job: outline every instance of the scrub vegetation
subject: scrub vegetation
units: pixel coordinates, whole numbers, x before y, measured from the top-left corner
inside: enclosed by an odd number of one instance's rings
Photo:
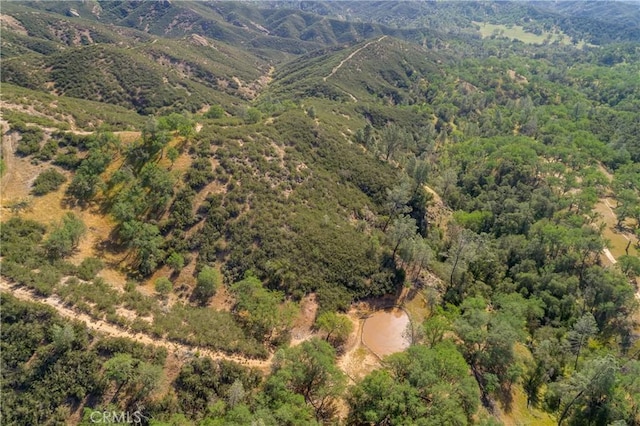
[[[587,3],[576,10],[559,3],[357,2],[247,4],[239,2],[39,2],[2,5],[2,220],[0,238],[2,301],[2,405],[5,424],[92,424],[95,413],[140,411],[149,425],[480,424],[639,425],[640,382],[638,297],[640,216],[640,12],[625,2]],[[358,309],[405,304],[411,314],[411,347],[380,360],[356,378],[339,362],[361,348]]]

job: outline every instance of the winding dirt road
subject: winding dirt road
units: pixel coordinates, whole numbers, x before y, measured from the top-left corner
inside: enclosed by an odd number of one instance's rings
[[[257,368],[266,372],[270,369],[273,354],[266,360],[251,359],[239,356],[233,356],[203,348],[191,346],[175,342],[162,338],[156,338],[144,333],[134,333],[108,322],[96,319],[86,314],[77,312],[65,306],[63,302],[55,295],[47,297],[39,297],[31,291],[18,285],[12,285],[3,279],[0,279],[0,290],[11,294],[20,300],[41,303],[53,307],[62,317],[83,322],[88,328],[112,337],[124,337],[143,344],[166,348],[170,352],[174,353],[180,357],[200,355],[209,357],[215,360],[222,360],[231,361],[249,367]]]
[[[335,67],[334,67],[329,75],[323,77],[323,81],[327,82],[327,79],[335,75],[336,72],[346,63],[350,60],[358,53],[369,46],[374,43],[379,42],[388,36],[384,35],[378,39],[367,43],[363,46],[354,51],[344,59]],[[342,89],[354,102],[358,102],[358,99],[354,95],[343,89]]]
[[[332,70],[330,74],[323,78],[323,81],[325,81],[329,78],[333,76],[344,64],[350,60],[358,53],[372,44],[376,43],[381,41],[388,36],[385,35],[374,41],[371,41],[367,43],[363,46],[353,52],[343,60],[335,67]]]

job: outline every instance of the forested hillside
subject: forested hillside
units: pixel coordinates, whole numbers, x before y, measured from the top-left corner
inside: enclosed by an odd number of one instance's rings
[[[312,424],[381,425],[640,425],[640,7],[631,2],[584,3],[566,2],[33,2],[2,4],[0,289],[2,293],[2,422],[7,425],[122,423],[158,425],[296,425]],[[368,335],[374,317],[385,309],[405,318],[408,327],[391,331],[404,345],[382,353]]]

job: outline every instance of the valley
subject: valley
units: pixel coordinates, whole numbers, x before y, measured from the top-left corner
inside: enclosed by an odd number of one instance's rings
[[[0,264],[3,424],[91,424],[105,412],[142,413],[147,425],[443,425],[640,425],[640,121],[640,9],[632,2],[570,4],[566,2],[87,2],[10,2],[2,5],[1,71]]]

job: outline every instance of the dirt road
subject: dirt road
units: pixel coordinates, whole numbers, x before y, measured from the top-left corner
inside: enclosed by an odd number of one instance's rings
[[[12,285],[3,279],[0,279],[0,290],[11,294],[21,300],[42,303],[52,307],[62,316],[66,318],[83,322],[88,328],[113,337],[124,337],[143,344],[166,348],[170,352],[174,353],[179,356],[193,356],[197,355],[210,357],[215,360],[228,360],[249,367],[257,368],[267,372],[270,368],[272,360],[272,355],[266,360],[258,360],[216,352],[203,348],[191,346],[175,342],[162,338],[156,338],[143,333],[134,333],[113,324],[93,318],[86,314],[77,312],[65,306],[57,296],[39,297],[29,290],[23,287]]]
[[[330,74],[323,78],[323,81],[325,81],[329,78],[333,76],[344,64],[350,60],[358,53],[372,44],[380,41],[387,37],[386,35],[385,35],[374,41],[369,42],[367,43],[363,46],[353,52],[346,58],[340,62],[337,66],[333,68]]]

